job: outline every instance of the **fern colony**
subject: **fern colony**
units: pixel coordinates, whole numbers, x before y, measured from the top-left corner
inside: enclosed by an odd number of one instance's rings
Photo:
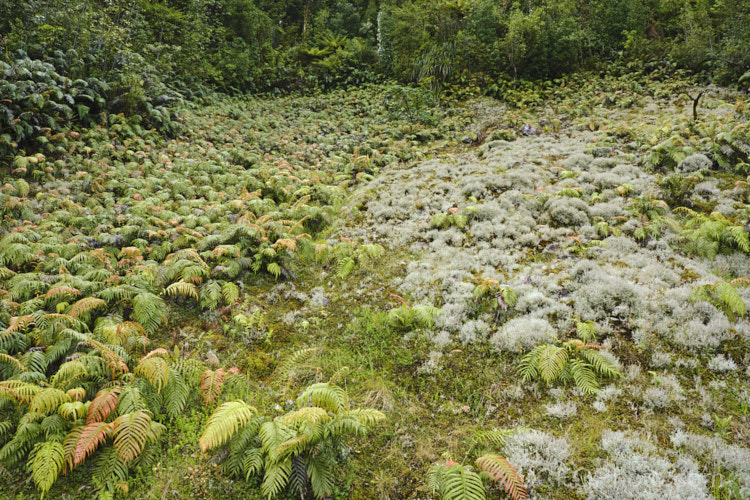
[[[85,498],[427,498],[449,500],[493,498],[747,498],[750,494],[750,380],[748,152],[750,115],[743,96],[725,89],[706,89],[695,117],[683,95],[700,95],[669,67],[608,76],[572,75],[536,84],[469,77],[455,62],[466,46],[443,42],[419,57],[421,87],[378,84],[308,95],[244,98],[209,94],[180,102],[125,73],[113,88],[97,77],[69,81],[56,70],[78,71],[75,53],[61,53],[43,63],[18,54],[0,65],[9,99],[0,99],[0,170],[0,481],[7,496]],[[505,34],[489,54],[520,74],[539,74],[550,61],[531,49],[543,9],[501,11],[498,2],[447,2],[439,10],[469,45],[474,41],[459,26],[492,26]],[[331,32],[302,44],[293,54],[328,87],[355,49],[367,57],[366,46]],[[389,12],[377,16],[383,61],[404,71],[404,60],[385,57],[417,48],[388,46]],[[307,19],[311,26],[344,26],[345,3]],[[238,35],[210,26],[228,48],[256,42],[268,34]],[[624,52],[642,46],[637,32],[618,30]],[[211,72],[224,86],[261,77]],[[283,69],[290,54],[270,46],[264,56]],[[182,12],[159,5],[161,22],[183,22]],[[596,15],[618,17],[613,3],[592,2]],[[310,81],[293,72],[280,79],[309,89]],[[294,29],[274,25],[272,37],[294,37]],[[420,12],[398,7],[401,24]],[[688,26],[698,6],[680,12]],[[694,56],[669,46],[673,58]],[[483,93],[505,98],[464,100]],[[499,63],[469,58],[476,65]]]

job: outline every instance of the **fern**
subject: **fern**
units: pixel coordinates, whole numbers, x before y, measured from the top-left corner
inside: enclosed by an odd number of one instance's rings
[[[160,357],[144,357],[134,371],[135,375],[140,375],[146,378],[153,387],[160,393],[162,389],[169,382],[170,374],[170,369],[167,361]]]
[[[488,475],[491,480],[496,483],[498,487],[502,487],[510,498],[514,500],[524,500],[528,497],[528,493],[521,476],[515,468],[508,460],[501,456],[496,454],[488,454],[480,457],[476,460],[476,464],[479,469]]]
[[[89,405],[86,424],[90,424],[98,422],[104,422],[117,406],[119,402],[119,396],[122,391],[121,387],[114,387],[109,389],[104,389],[98,392]]]
[[[48,492],[62,470],[64,463],[64,449],[62,444],[52,441],[36,444],[29,458],[28,466],[31,471],[33,480],[38,490],[42,492],[42,499],[46,492]]]
[[[201,396],[207,406],[211,405],[217,401],[222,389],[226,376],[226,372],[220,368],[215,371],[209,369],[203,372],[200,377],[200,382]]]
[[[708,284],[697,287],[691,292],[690,299],[693,301],[705,301],[710,303],[716,307],[724,313],[730,321],[736,321],[737,317],[745,317],[747,313],[746,306],[741,296],[735,287],[730,283],[720,281],[713,284]]]
[[[257,411],[254,407],[248,405],[243,401],[239,400],[222,404],[211,416],[199,441],[199,445],[203,451],[217,447],[225,443],[242,427],[248,424]]]
[[[135,322],[139,323],[149,334],[154,334],[159,326],[167,322],[166,305],[162,299],[152,293],[144,292],[135,296],[132,300],[133,307],[132,318]]]
[[[325,409],[333,413],[337,413],[348,408],[348,398],[345,391],[341,387],[326,383],[318,383],[310,386],[306,389],[297,397],[297,406],[315,405]]]
[[[597,377],[610,378],[621,377],[621,372],[609,359],[597,352],[602,346],[587,344],[577,338],[563,343],[559,346],[548,344],[540,345],[522,357],[518,368],[518,372],[524,382],[540,378],[548,385],[557,382],[566,383],[571,380],[585,392],[590,394],[599,391],[599,385]]]
[[[76,318],[82,314],[85,314],[95,309],[106,305],[106,301],[93,297],[86,297],[76,302],[70,309],[68,313],[72,317]]]
[[[446,465],[438,464],[434,465],[428,474],[430,488],[439,494],[442,500],[484,500],[486,497],[486,491],[481,477],[476,473],[463,467],[462,465],[448,462]]]
[[[181,281],[170,284],[165,290],[166,295],[175,296],[182,296],[191,297],[197,300],[199,299],[199,293],[198,289],[194,284]]]
[[[86,458],[95,452],[97,448],[111,437],[113,427],[113,423],[95,422],[84,426],[77,438],[74,449],[72,462],[73,466],[77,466],[84,462]]]
[[[145,411],[137,411],[137,412],[126,414],[119,417],[113,422],[114,442],[114,447],[121,460],[126,464],[138,457],[146,445],[151,419],[150,415]]]

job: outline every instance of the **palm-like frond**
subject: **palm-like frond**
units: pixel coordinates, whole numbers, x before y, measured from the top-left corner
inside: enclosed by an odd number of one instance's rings
[[[119,402],[119,396],[122,391],[121,387],[114,387],[99,391],[89,405],[86,424],[91,424],[97,422],[104,422],[107,418],[117,406]]]
[[[241,428],[248,424],[257,411],[254,407],[247,405],[244,401],[238,400],[239,401],[228,402],[219,406],[209,419],[203,434],[199,441],[200,446],[203,451],[220,446],[228,441]]]
[[[492,481],[496,483],[498,487],[502,487],[510,498],[514,500],[524,500],[528,497],[528,493],[521,476],[512,464],[505,458],[500,455],[494,454],[488,454],[480,457],[476,460],[476,464],[479,469],[487,474]]]
[[[81,431],[75,444],[73,456],[73,466],[77,466],[84,462],[88,456],[92,454],[103,443],[112,436],[113,423],[97,422],[85,425]]]
[[[154,388],[159,392],[169,382],[170,374],[170,370],[169,365],[166,360],[158,356],[154,357],[143,358],[135,369],[133,373],[145,377]]]
[[[442,500],[484,500],[486,497],[486,492],[483,481],[479,475],[474,472],[469,470],[458,464],[447,465],[437,464],[431,468],[429,475],[431,487],[440,494]]]
[[[334,413],[348,409],[348,398],[345,391],[342,388],[332,384],[324,383],[318,383],[310,386],[303,391],[297,398],[297,406],[302,406],[315,405]]]
[[[50,489],[64,465],[64,450],[63,445],[58,442],[50,441],[37,444],[30,455],[28,465],[32,473],[32,478],[38,489],[42,492],[42,496]]]
[[[102,299],[97,298],[93,297],[86,297],[79,300],[71,306],[71,308],[68,312],[69,315],[76,318],[81,315],[89,312],[99,307],[105,306],[107,302]]]
[[[209,369],[203,372],[200,377],[200,386],[202,398],[207,405],[211,405],[217,401],[221,393],[226,376],[226,372],[221,368],[214,371]]]
[[[133,306],[132,319],[141,325],[149,334],[153,334],[159,326],[167,322],[167,310],[166,305],[160,297],[148,292],[143,292],[133,297],[132,302]]]
[[[118,455],[125,464],[137,458],[143,450],[146,444],[151,420],[149,413],[145,411],[138,411],[131,413],[122,415],[113,422],[114,442],[114,447]]]
[[[264,478],[261,487],[262,494],[268,498],[272,498],[278,495],[286,487],[291,471],[291,459],[288,459],[280,463],[277,463],[270,467],[266,468]]]

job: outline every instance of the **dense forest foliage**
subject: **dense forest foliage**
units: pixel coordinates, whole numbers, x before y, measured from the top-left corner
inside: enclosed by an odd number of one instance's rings
[[[485,498],[666,499],[741,499],[750,497],[750,107],[750,2],[736,0],[3,0],[0,11],[0,498],[261,498],[481,500]]]
[[[428,77],[443,83],[475,80],[484,87],[508,78],[549,79],[580,69],[598,69],[613,63],[642,62],[683,68],[724,84],[735,85],[750,66],[750,29],[747,22],[750,6],[742,0],[547,0],[503,1],[481,0],[402,1],[350,0],[132,0],[6,0],[0,8],[3,59],[11,64],[24,51],[31,58],[53,63],[60,74],[73,79],[96,78],[117,83],[123,93],[156,95],[162,82],[182,91],[207,86],[227,92],[277,92],[365,82],[390,76],[407,82]]]

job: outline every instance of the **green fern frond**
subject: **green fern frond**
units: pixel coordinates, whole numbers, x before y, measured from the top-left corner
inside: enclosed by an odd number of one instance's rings
[[[291,459],[288,459],[282,462],[266,468],[264,478],[261,487],[262,494],[268,498],[272,498],[278,495],[287,486],[290,474],[291,474]]]
[[[442,500],[485,500],[486,496],[486,491],[481,477],[476,473],[465,468],[459,464],[446,465],[436,464],[431,469],[430,474],[431,478],[430,483],[434,486],[433,491],[437,491],[440,495]]]
[[[246,450],[242,463],[242,468],[245,472],[246,481],[251,476],[256,475],[262,472],[264,465],[263,450],[258,447],[254,447]]]
[[[80,401],[74,401],[60,405],[58,409],[58,415],[65,419],[73,422],[80,419],[84,418],[87,414],[88,409],[88,405]]]
[[[498,429],[500,430],[482,431],[477,432],[474,437],[474,441],[493,448],[502,448],[506,443],[506,438],[512,435],[518,431],[518,429]]]
[[[219,406],[209,419],[205,429],[199,441],[200,448],[204,451],[220,446],[228,441],[241,428],[248,424],[253,417],[257,414],[257,410],[253,407],[246,404],[244,401],[238,400],[239,401],[228,402]]]
[[[305,458],[307,468],[307,472],[310,478],[310,483],[315,497],[320,499],[327,498],[332,494],[334,486],[333,465],[326,455],[318,455],[308,454]]]
[[[541,379],[548,383],[550,383],[558,378],[562,373],[568,358],[568,354],[566,349],[550,344],[545,344],[542,348],[539,354],[538,363],[538,369]]]
[[[612,363],[609,359],[593,349],[583,349],[579,351],[579,355],[589,364],[590,364],[594,371],[599,375],[606,378],[619,378],[622,374],[618,367]]]
[[[587,364],[573,358],[570,362],[570,369],[571,375],[575,383],[581,390],[587,394],[593,394],[599,391],[599,385],[596,379],[595,373],[593,371]]]
[[[348,398],[346,393],[342,388],[332,384],[324,383],[317,383],[306,388],[297,398],[297,405],[300,407],[311,405],[318,406],[334,413],[348,409]]]
[[[64,391],[54,388],[45,388],[35,396],[31,402],[29,409],[29,413],[33,415],[44,415],[57,410],[60,405],[71,401],[71,398]]]
[[[180,415],[184,409],[190,392],[188,385],[179,373],[171,369],[169,380],[163,390],[163,402],[167,413],[170,417],[174,418]]]
[[[38,490],[42,492],[42,498],[54,483],[62,469],[64,464],[64,450],[63,445],[58,442],[50,441],[36,444],[29,458],[28,466],[32,473],[32,478]]]
[[[225,282],[222,286],[222,293],[224,301],[227,305],[232,305],[238,301],[240,293],[239,287],[235,283],[229,282]]]
[[[151,293],[144,292],[135,296],[132,300],[133,307],[132,318],[135,322],[139,323],[149,334],[154,334],[159,326],[167,323],[167,310],[166,305],[161,298]]]
[[[507,459],[497,454],[487,454],[477,459],[476,464],[479,469],[487,474],[492,481],[496,483],[498,487],[502,487],[510,498],[514,500],[525,500],[528,496],[528,492],[524,484],[523,479],[519,473]]]
[[[336,277],[343,279],[349,276],[354,269],[356,265],[356,261],[351,257],[347,257],[336,261]]]
[[[197,300],[199,299],[199,293],[198,289],[195,284],[180,281],[173,283],[166,287],[165,294],[171,296],[182,296],[191,297]]]

